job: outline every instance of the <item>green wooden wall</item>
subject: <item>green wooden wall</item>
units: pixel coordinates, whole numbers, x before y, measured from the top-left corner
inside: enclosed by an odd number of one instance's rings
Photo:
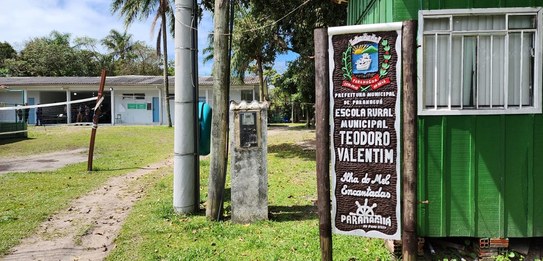
[[[480,237],[543,237],[543,188],[543,161],[543,114],[532,115],[458,116],[432,116],[418,117],[418,196],[419,202],[428,200],[428,204],[419,204],[418,213],[418,236],[439,237],[457,236]],[[350,0],[348,10],[348,24],[367,24],[417,19],[419,9],[445,9],[543,6],[543,0],[371,0]]]
[[[543,6],[543,0],[349,0],[347,19],[347,24],[349,25],[392,22],[417,19],[419,10],[451,9],[474,8],[488,8],[511,7],[528,7]]]
[[[459,116],[437,117],[419,117],[418,141],[419,151],[419,186],[418,197],[420,201],[428,200],[428,204],[419,204],[419,234],[426,236],[519,237],[543,236],[543,195],[538,188],[543,187],[543,115],[499,115],[497,116]]]
[[[360,4],[355,4],[349,3],[348,9],[347,20],[349,25],[363,24],[374,23],[383,23],[391,21],[393,18],[393,7],[392,0],[383,1],[373,0],[360,0],[358,1],[354,1]]]

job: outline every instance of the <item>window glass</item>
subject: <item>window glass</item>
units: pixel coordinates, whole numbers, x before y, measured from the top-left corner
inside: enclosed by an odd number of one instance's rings
[[[432,18],[425,20],[425,26],[424,30],[427,31],[437,31],[450,30],[450,20],[447,16],[447,18]]]
[[[512,15],[508,16],[508,28],[511,29],[535,29],[536,27],[536,16],[534,15]]]
[[[541,110],[541,105],[533,102],[541,88],[539,78],[535,73],[536,63],[540,63],[539,52],[540,47],[536,45],[536,36],[540,28],[536,28],[537,22],[537,14],[515,13],[464,14],[455,12],[449,15],[453,22],[453,29],[447,32],[446,19],[446,10],[440,10],[437,18],[423,15],[422,52],[422,76],[420,82],[422,95],[421,110],[438,111],[445,113],[462,114],[462,111],[474,114],[483,109],[490,114],[493,109],[497,115],[506,109],[516,110],[510,113],[532,113]]]
[[[453,18],[453,29],[456,31],[468,31],[489,30],[501,30],[505,29],[505,15],[484,15],[482,16],[458,16]]]

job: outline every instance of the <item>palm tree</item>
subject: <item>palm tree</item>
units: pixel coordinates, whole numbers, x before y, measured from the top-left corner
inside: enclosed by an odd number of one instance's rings
[[[147,19],[150,15],[154,15],[151,31],[153,31],[158,21],[162,24],[159,28],[157,36],[157,54],[160,55],[162,49],[163,57],[163,64],[164,88],[166,93],[165,97],[168,122],[168,126],[172,128],[169,94],[168,71],[167,38],[167,21],[166,16],[168,16],[170,20],[170,32],[173,36],[174,16],[173,11],[168,0],[113,0],[111,8],[113,13],[118,12],[124,17],[125,26],[128,26],[137,19],[141,21]]]
[[[132,40],[132,35],[125,32],[121,33],[113,28],[109,33],[101,42],[109,51],[113,58],[122,62],[126,61],[126,59],[130,58],[131,52],[134,46],[134,42]]]

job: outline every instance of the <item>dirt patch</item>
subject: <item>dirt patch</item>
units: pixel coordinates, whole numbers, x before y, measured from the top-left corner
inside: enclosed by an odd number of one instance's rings
[[[87,153],[87,149],[80,148],[74,150],[57,152],[20,157],[16,157],[8,159],[0,159],[0,175],[11,172],[29,172],[48,171],[55,170],[69,164],[72,164],[87,161],[88,157]]]
[[[70,207],[54,215],[41,225],[32,237],[25,239],[16,247],[11,250],[9,255],[5,256],[2,260],[103,260],[114,246],[114,240],[118,234],[123,223],[133,205],[144,193],[144,187],[133,185],[137,179],[158,169],[172,164],[171,160],[148,166],[123,176],[111,178],[100,188],[70,203]]]

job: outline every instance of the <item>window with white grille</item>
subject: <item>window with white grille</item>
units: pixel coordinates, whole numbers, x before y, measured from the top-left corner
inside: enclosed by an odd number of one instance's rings
[[[419,77],[418,106],[420,115],[502,114],[541,113],[541,43],[540,39],[541,21],[540,8],[510,8],[508,9],[477,9],[421,11],[419,15],[419,65],[418,69]]]

